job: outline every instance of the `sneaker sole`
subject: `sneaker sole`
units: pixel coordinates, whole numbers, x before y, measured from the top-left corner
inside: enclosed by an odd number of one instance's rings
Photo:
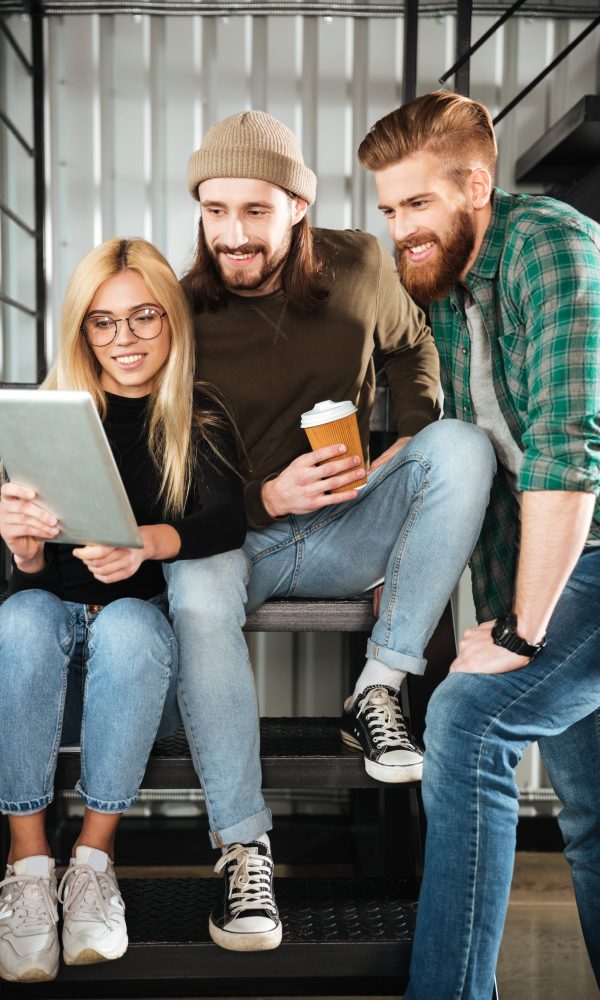
[[[75,956],[70,955],[63,949],[63,960],[66,965],[84,965],[93,964],[116,960],[122,957],[126,953],[128,946],[127,938],[124,945],[118,953],[107,955],[99,952],[93,948],[87,948],[83,949]]]
[[[0,979],[12,982],[34,982],[53,981],[57,977],[59,965],[57,964],[55,969],[48,971],[38,968],[29,969],[24,973],[20,975],[10,973],[0,966]]]
[[[281,944],[282,936],[282,926],[281,921],[273,930],[253,933],[239,933],[223,930],[214,924],[211,917],[209,920],[209,930],[210,936],[214,943],[226,950],[244,952],[274,950]]]
[[[398,765],[383,765],[368,759],[361,744],[353,736],[340,729],[340,735],[343,742],[349,749],[363,753],[366,774],[383,783],[405,783],[422,781],[422,763],[407,765],[402,767]]]

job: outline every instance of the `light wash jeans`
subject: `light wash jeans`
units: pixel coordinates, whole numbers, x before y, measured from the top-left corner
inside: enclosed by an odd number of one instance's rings
[[[558,603],[549,625],[547,646],[531,663],[519,670],[497,675],[453,673],[433,693],[426,720],[423,795],[428,822],[424,878],[420,897],[407,1000],[490,1000],[513,868],[519,795],[513,774],[525,748],[537,739],[552,783],[564,807],[559,819],[571,868],[582,926],[596,978],[600,986],[600,681],[600,549],[589,549],[582,555]]]
[[[461,421],[445,420],[423,429],[402,452],[372,474],[357,499],[322,509],[315,514],[278,520],[263,530],[249,532],[243,552],[252,566],[247,590],[246,564],[242,552],[165,565],[171,613],[179,647],[179,702],[194,761],[205,792],[213,845],[251,838],[270,828],[271,818],[262,798],[259,750],[259,722],[254,685],[242,630],[246,612],[273,596],[348,597],[360,594],[385,576],[380,617],[367,644],[367,654],[392,667],[419,674],[425,670],[424,649],[479,536],[496,464],[493,449],[484,431]]]
[[[123,812],[135,801],[168,694],[174,703],[178,653],[174,634],[158,600],[119,599],[94,614],[87,605],[63,601],[47,591],[32,589],[13,594],[0,607],[0,686],[2,713],[0,732],[0,811],[14,816],[36,813],[52,802],[54,776],[62,732],[62,743],[77,743],[81,734],[81,776],[76,788],[88,808],[105,813]]]

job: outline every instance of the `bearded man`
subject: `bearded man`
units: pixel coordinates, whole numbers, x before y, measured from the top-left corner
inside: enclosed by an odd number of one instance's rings
[[[242,627],[245,613],[271,597],[353,597],[385,578],[377,621],[367,645],[365,667],[345,706],[341,736],[363,755],[368,772],[386,783],[420,780],[423,754],[403,720],[397,693],[406,674],[425,671],[424,649],[471,552],[482,523],[494,469],[493,451],[483,432],[457,421],[437,422],[438,359],[425,317],[398,283],[393,260],[372,236],[353,231],[312,230],[305,214],[316,193],[316,177],[305,164],[297,140],[285,125],[263,112],[249,110],[214,125],[188,163],[189,192],[201,205],[197,257],[183,282],[195,319],[198,377],[216,385],[234,412],[249,460],[245,497],[250,530],[243,551],[250,579],[231,558],[173,564],[169,569],[169,594],[180,651],[180,684],[195,734],[215,735],[196,763],[215,814],[210,840],[226,851],[224,907],[211,918],[211,935],[227,948],[238,949],[238,931],[264,916],[256,940],[276,944],[275,919],[269,839],[270,815],[261,796],[258,717]],[[371,465],[367,485],[336,494],[365,475],[359,457],[337,443],[312,452],[299,421],[320,400],[349,401],[356,407],[364,454],[368,457],[368,425],[375,392],[373,350],[378,346],[390,386],[398,440]],[[237,891],[249,871],[255,891]]]
[[[360,162],[374,172],[379,202],[398,252],[400,277],[411,294],[430,306],[432,328],[440,354],[446,415],[484,428],[494,446],[499,466],[483,531],[471,561],[479,626],[466,631],[450,675],[432,695],[426,721],[423,793],[428,822],[425,866],[407,1000],[480,1000],[491,995],[512,873],[518,806],[514,770],[525,748],[537,739],[551,781],[564,807],[560,820],[588,951],[600,986],[600,419],[600,227],[565,204],[544,197],[512,196],[492,186],[497,150],[491,117],[484,106],[459,95],[440,92],[421,97],[377,121],[358,149]]]

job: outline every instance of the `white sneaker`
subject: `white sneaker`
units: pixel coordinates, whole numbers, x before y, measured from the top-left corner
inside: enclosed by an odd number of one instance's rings
[[[63,957],[66,965],[79,965],[118,959],[126,952],[128,945],[127,929],[124,916],[125,906],[120,893],[112,862],[105,852],[84,846],[79,846],[60,884],[58,898],[63,904]]]
[[[0,884],[0,977],[6,980],[26,982],[54,980],[58,972],[60,952],[56,925],[58,920],[55,866],[54,860],[44,856],[31,856],[7,866],[5,879]]]

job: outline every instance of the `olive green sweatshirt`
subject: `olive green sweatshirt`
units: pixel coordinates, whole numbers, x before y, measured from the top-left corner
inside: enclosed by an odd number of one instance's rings
[[[197,349],[197,378],[214,383],[231,406],[248,455],[250,470],[245,492],[248,521],[252,528],[264,527],[272,520],[261,502],[261,486],[311,447],[300,425],[300,415],[322,400],[350,400],[356,405],[365,458],[368,453],[369,418],[375,395],[374,347],[378,348],[390,387],[396,428],[399,436],[412,435],[438,417],[439,362],[435,344],[422,312],[412,301],[399,281],[393,260],[374,237],[361,231],[314,230],[316,246],[324,262],[330,294],[324,306],[311,314],[291,308],[282,290],[265,296],[230,296],[227,305],[216,311],[203,310],[194,315]]]

